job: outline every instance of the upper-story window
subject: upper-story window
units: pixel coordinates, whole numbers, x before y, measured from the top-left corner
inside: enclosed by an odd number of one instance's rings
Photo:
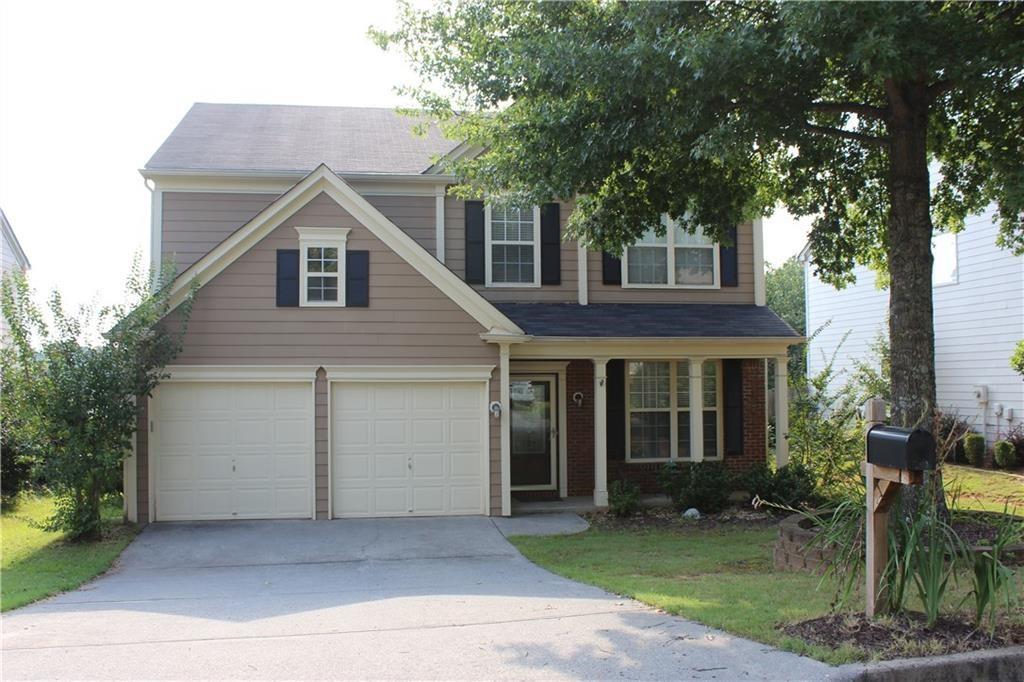
[[[349,228],[328,228],[297,227],[300,245],[300,306],[345,306],[345,273],[346,245]]]
[[[622,276],[623,286],[653,288],[719,288],[720,282],[719,247],[702,233],[689,234],[674,221],[663,218],[665,233],[659,237],[652,227],[635,245],[627,247],[625,256],[622,260],[623,271]]]
[[[485,208],[486,286],[540,287],[540,207],[523,207],[512,205],[487,204]]]

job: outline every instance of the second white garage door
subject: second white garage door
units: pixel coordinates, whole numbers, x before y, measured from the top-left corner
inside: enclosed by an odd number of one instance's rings
[[[332,389],[332,501],[335,517],[345,517],[484,514],[487,436],[486,384],[482,382],[423,382],[419,383],[335,383]]]

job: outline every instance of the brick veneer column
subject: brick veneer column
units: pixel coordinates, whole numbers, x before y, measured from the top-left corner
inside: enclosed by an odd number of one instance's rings
[[[728,468],[733,471],[745,471],[758,464],[767,463],[765,392],[765,361],[761,359],[744,359],[742,363],[743,421],[743,454],[734,454],[727,457]]]
[[[594,389],[593,363],[588,360],[573,360],[566,368],[567,425],[567,495],[572,496],[589,496],[593,494],[594,482],[594,415],[593,411]],[[579,408],[572,400],[573,395],[578,392],[583,395],[583,405]]]

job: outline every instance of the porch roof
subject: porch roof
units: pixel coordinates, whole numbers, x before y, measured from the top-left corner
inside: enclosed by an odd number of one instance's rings
[[[766,306],[725,304],[597,304],[581,305],[569,303],[499,303],[495,306],[528,334],[535,337],[672,338],[789,338],[797,339],[801,336]]]

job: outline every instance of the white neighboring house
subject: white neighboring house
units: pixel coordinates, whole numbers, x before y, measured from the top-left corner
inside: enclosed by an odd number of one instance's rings
[[[30,269],[30,263],[21,246],[8,220],[2,210],[0,209],[0,253],[0,274],[5,277],[12,272],[19,271],[24,274]],[[8,337],[8,329],[6,320],[0,314],[0,343],[6,344]]]
[[[935,261],[933,280],[937,397],[938,408],[966,419],[990,444],[1024,419],[1024,381],[1008,365],[1017,340],[1024,338],[1024,258],[996,246],[997,227],[991,211],[968,218],[961,233],[937,235],[932,244]],[[856,267],[856,282],[839,291],[815,277],[805,249],[801,254],[805,270],[807,327],[809,335],[831,319],[831,324],[809,343],[808,373],[819,373],[835,353],[836,382],[845,382],[856,361],[872,359],[871,346],[880,333],[887,333],[888,291],[876,288],[874,273],[863,266]]]

